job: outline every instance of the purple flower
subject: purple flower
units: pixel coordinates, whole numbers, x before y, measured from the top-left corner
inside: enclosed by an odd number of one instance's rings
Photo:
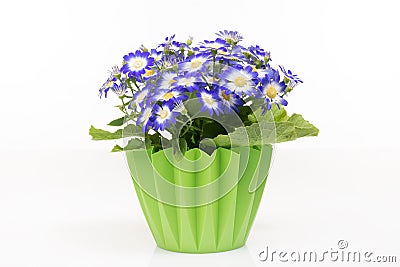
[[[124,56],[123,58],[125,63],[122,67],[121,70],[122,73],[127,73],[130,78],[133,77],[139,77],[143,74],[148,70],[154,65],[154,58],[150,57],[149,58],[150,54],[147,52],[143,52],[139,50],[138,50],[134,53],[128,53],[130,54]]]
[[[225,81],[224,87],[228,88],[230,91],[234,92],[239,95],[243,94],[250,95],[254,93],[256,84],[255,84],[254,80],[258,75],[258,73],[253,71],[252,66],[248,66],[243,69],[239,69],[230,67],[219,76]]]
[[[176,118],[179,114],[179,112],[174,111],[173,108],[173,104],[169,102],[164,102],[161,106],[159,105],[155,105],[154,108],[153,127],[157,130],[163,131],[166,128],[170,127],[170,124],[176,122]]]

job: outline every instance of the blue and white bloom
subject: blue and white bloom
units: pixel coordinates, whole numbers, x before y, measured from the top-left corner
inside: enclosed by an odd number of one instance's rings
[[[152,86],[148,86],[138,91],[133,95],[132,104],[133,102],[136,106],[143,107],[145,103],[145,101],[148,97],[151,91]]]
[[[148,107],[141,111],[141,112],[137,119],[136,124],[138,125],[142,125],[142,131],[145,132],[146,132],[149,127],[152,126],[152,122],[151,119],[153,116],[153,109],[150,107]]]
[[[162,131],[169,127],[171,123],[175,123],[176,121],[175,117],[176,118],[179,114],[179,113],[173,110],[173,106],[172,103],[166,102],[164,102],[161,106],[157,105],[155,105],[154,111],[155,117],[154,115],[153,126],[156,130],[158,130]]]
[[[99,90],[99,97],[101,98],[103,95],[104,93],[105,98],[107,98],[107,94],[109,90],[115,86],[116,84],[117,79],[111,74],[109,78],[106,81],[101,87]]]
[[[156,90],[152,96],[148,99],[152,102],[156,102],[160,101],[167,102],[167,101],[171,102],[176,102],[179,100],[184,101],[188,99],[188,96],[184,94],[187,91],[183,88],[172,88],[174,89],[166,90]]]
[[[214,114],[218,115],[222,112],[221,108],[220,99],[218,95],[218,91],[214,90],[214,91],[203,89],[202,89],[195,95],[198,96],[199,101],[202,105],[201,109],[199,109],[203,112],[208,111],[210,115]]]
[[[161,61],[162,59],[163,53],[160,51],[155,50],[157,49],[151,49],[150,57],[154,58],[154,61],[157,62]]]
[[[227,43],[225,40],[218,38],[214,41],[211,41],[205,40],[200,47],[201,48],[206,50],[204,51],[210,52],[213,50],[217,51],[221,53],[227,53],[228,49],[227,48]]]
[[[138,50],[134,53],[128,53],[130,54],[124,56],[124,61],[125,63],[121,69],[121,73],[126,73],[130,78],[133,77],[140,77],[141,74],[143,74],[154,65],[154,59],[150,57],[149,58],[150,54],[147,52],[143,52],[139,50]]]
[[[127,87],[126,83],[121,82],[123,83],[116,84],[115,83],[113,87],[111,87],[111,89],[116,95],[120,97],[124,96],[127,92]]]
[[[204,71],[205,69],[205,63],[209,62],[211,56],[207,53],[203,54],[198,54],[191,57],[186,61],[178,64],[178,68],[180,71],[195,72]]]
[[[172,86],[175,82],[176,84],[177,74],[174,72],[168,72],[170,71],[162,73],[162,74],[157,87],[161,89],[168,89],[174,87]]]
[[[260,85],[260,90],[262,94],[265,98],[266,104],[266,109],[269,110],[271,109],[273,103],[275,103],[279,108],[280,106],[281,105],[286,106],[288,103],[283,97],[286,87],[285,83],[282,80],[280,83],[280,79],[279,74],[276,74],[273,78],[269,78],[268,76],[264,79],[261,86]]]
[[[229,43],[233,43],[235,44],[242,40],[243,40],[243,38],[239,32],[235,31],[229,31],[225,30],[223,31],[219,31],[219,32],[215,34],[220,37]]]
[[[229,91],[222,87],[218,88],[218,94],[219,98],[221,101],[223,110],[227,113],[231,113],[233,110],[238,111],[238,106],[242,106],[244,103],[243,99],[241,97],[234,93]]]
[[[226,82],[223,86],[224,86],[233,92],[240,95],[243,94],[250,95],[255,92],[255,84],[253,80],[258,77],[258,73],[253,71],[252,67],[249,66],[243,69],[238,69],[230,67],[219,76]]]
[[[298,84],[304,82],[297,76],[299,75],[294,74],[289,70],[286,71],[284,67],[280,65],[279,66],[279,67],[282,72],[285,76],[286,78],[290,80],[290,87],[293,88]]]
[[[187,89],[188,91],[192,91],[198,88],[197,84],[195,83],[201,82],[201,76],[197,73],[188,73],[182,76],[176,77],[176,81],[172,84],[172,86],[183,87]]]

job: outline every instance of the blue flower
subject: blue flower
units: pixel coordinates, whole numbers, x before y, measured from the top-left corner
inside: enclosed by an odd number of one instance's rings
[[[265,79],[263,79],[267,76],[270,77],[274,77],[278,71],[272,68],[271,68],[269,64],[267,64],[265,68],[258,69],[254,68],[253,71],[256,71],[258,74],[258,79],[260,82],[264,81],[268,81]]]
[[[164,54],[160,51],[155,50],[157,49],[151,49],[151,51],[150,55],[153,59],[154,57],[154,61],[157,62],[161,60],[162,60],[162,54]]]
[[[139,50],[138,50],[134,53],[128,53],[130,54],[124,56],[123,58],[125,63],[122,67],[121,70],[122,73],[127,73],[130,78],[133,77],[140,77],[141,74],[143,74],[154,65],[154,58],[150,57],[149,56],[149,52],[143,52]]]
[[[280,105],[286,106],[289,103],[283,98],[286,88],[286,84],[282,81],[280,81],[280,77],[278,73],[277,73],[272,77],[267,76],[263,79],[262,84],[259,88],[263,97],[265,97],[265,102],[266,102],[264,107],[268,110],[272,109],[271,108],[273,103],[275,103],[278,107],[279,109]]]
[[[199,101],[202,105],[201,109],[199,109],[203,112],[208,111],[210,115],[214,114],[218,115],[222,112],[221,105],[221,100],[218,95],[218,91],[216,90],[211,91],[204,89],[200,89],[198,93],[195,95],[197,96]]]
[[[152,107],[148,107],[143,110],[141,110],[141,112],[137,119],[136,124],[138,125],[142,124],[142,131],[145,132],[146,132],[148,128],[152,126],[152,119],[154,116]]]
[[[176,80],[173,84],[172,82],[172,86],[182,87],[186,88],[189,92],[196,90],[198,88],[197,83],[201,82],[201,76],[197,73],[188,73],[182,76],[179,76],[174,79]]]
[[[238,106],[242,106],[244,103],[244,102],[241,97],[234,93],[222,87],[219,87],[218,90],[218,95],[223,107],[223,110],[227,113],[231,113],[232,111],[233,110],[238,111]]]
[[[164,102],[161,106],[159,105],[155,105],[154,108],[153,126],[155,130],[159,130],[163,131],[164,129],[169,127],[171,123],[175,123],[176,122],[175,117],[179,116],[179,112],[174,111],[173,108],[173,104],[169,102]]]
[[[157,87],[163,90],[164,89],[168,89],[172,88],[174,83],[176,83],[177,75],[175,72],[167,71],[162,73],[157,85]]]
[[[243,40],[243,38],[239,32],[235,31],[229,31],[225,30],[223,31],[219,31],[219,32],[215,34],[220,37],[229,43],[234,44],[238,43],[238,42]]]
[[[103,95],[104,93],[105,98],[107,98],[107,94],[109,90],[115,86],[116,84],[117,79],[111,74],[109,78],[106,81],[101,87],[99,90],[99,97],[101,98]]]
[[[138,90],[133,96],[131,103],[137,106],[142,107],[144,106],[146,102],[145,101],[148,97],[153,87],[154,86],[150,85],[145,87],[141,90]]]
[[[250,46],[248,49],[248,51],[252,54],[257,58],[261,58],[260,57],[264,58],[266,56],[266,52],[262,48],[257,45],[255,46]]]
[[[162,101],[165,102],[175,102],[180,101],[178,100],[184,101],[188,99],[188,96],[185,94],[186,90],[185,88],[172,88],[174,89],[166,90],[159,90],[161,89],[155,90],[155,91],[151,97],[149,97],[149,101],[154,102]]]
[[[125,94],[128,90],[127,91],[127,86],[125,82],[124,81],[118,84],[114,84],[114,86],[110,88],[112,89],[111,90],[118,96],[124,96]]]
[[[206,67],[205,63],[209,62],[210,58],[210,54],[208,53],[203,53],[195,55],[194,55],[190,57],[187,61],[182,62],[178,64],[178,69],[181,71],[193,72],[204,71]]]
[[[225,40],[218,38],[214,41],[210,41],[206,40],[201,44],[200,48],[206,49],[205,50],[205,51],[210,52],[213,50],[215,51],[222,52],[227,52],[227,43]]]
[[[299,83],[303,83],[303,81],[297,76],[299,75],[294,74],[289,70],[286,71],[284,67],[279,65],[279,67],[280,69],[287,79],[289,79],[293,86],[291,86],[292,88]]]
[[[240,95],[244,93],[244,94],[249,95],[253,94],[255,91],[255,84],[253,80],[257,77],[258,73],[253,71],[252,66],[248,66],[243,69],[238,69],[230,67],[219,76],[226,82],[223,86],[227,88],[231,91],[236,93]]]

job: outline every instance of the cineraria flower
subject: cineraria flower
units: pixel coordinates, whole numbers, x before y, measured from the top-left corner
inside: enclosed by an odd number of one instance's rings
[[[104,93],[105,98],[107,98],[107,94],[110,88],[114,87],[114,86],[117,79],[111,74],[109,78],[106,81],[101,87],[99,90],[99,97],[101,98]]]
[[[144,74],[143,77],[145,80],[149,79],[157,75],[158,73],[153,69],[147,69]]]
[[[210,54],[206,53],[204,54],[198,54],[191,57],[186,61],[178,64],[178,69],[181,71],[196,72],[200,71],[204,71],[205,67],[205,63],[208,62],[210,58]]]
[[[154,65],[154,59],[148,55],[151,55],[147,52],[143,52],[139,50],[138,50],[134,53],[128,53],[130,54],[124,56],[124,61],[125,63],[121,69],[122,74],[123,73],[127,73],[130,78],[133,77],[140,77],[141,74],[143,74]]]
[[[280,65],[279,66],[279,67],[282,72],[285,76],[286,78],[290,80],[290,82],[292,82],[293,87],[299,83],[303,83],[303,81],[297,76],[299,75],[294,74],[289,70],[286,71],[284,67]]]
[[[229,113],[233,110],[231,109],[238,111],[238,106],[242,106],[244,103],[244,102],[241,97],[234,93],[230,92],[227,90],[223,88],[219,88],[218,93],[219,98],[220,98],[223,105],[224,111],[227,111],[225,112]]]
[[[219,31],[219,32],[215,34],[220,37],[229,43],[233,43],[234,44],[238,43],[238,42],[243,40],[243,38],[239,32],[235,31],[229,31],[225,30],[223,31]]]
[[[225,52],[226,53],[228,51],[226,47],[227,45],[226,41],[219,38],[218,37],[215,41],[211,41],[205,40],[204,41],[200,47],[201,48],[205,49],[205,51],[210,52],[212,51],[210,50],[215,50],[221,53]]]
[[[110,72],[110,76],[111,75],[118,78],[121,74],[120,70],[118,66],[113,66]]]
[[[154,57],[155,62],[157,62],[161,60],[162,58],[162,52],[160,52],[155,49],[151,49],[151,53],[150,55],[153,59]]]
[[[112,89],[111,90],[118,96],[124,96],[127,91],[127,87],[126,83],[122,82],[119,84],[114,84],[114,86],[110,88]]]
[[[154,113],[155,115],[153,121],[153,126],[155,130],[159,130],[163,131],[166,128],[170,126],[170,123],[174,123],[176,122],[175,117],[176,117],[180,114],[179,113],[173,110],[173,106],[172,103],[168,102],[164,102],[161,106],[157,105],[155,105],[154,109]]]
[[[172,102],[169,100],[175,101],[175,102],[179,100],[185,101],[189,97],[183,93],[186,91],[184,88],[173,88],[175,89],[165,90],[156,90],[152,96],[148,99],[152,102],[156,102],[159,101],[168,102],[166,101]]]
[[[253,71],[256,71],[258,74],[258,79],[261,83],[263,81],[266,76],[270,77],[274,77],[276,72],[278,71],[272,68],[271,68],[267,63],[266,68],[259,69],[253,68]]]
[[[225,87],[239,95],[243,93],[247,95],[251,95],[254,91],[255,84],[253,80],[257,77],[258,73],[253,71],[251,66],[247,66],[246,68],[242,69],[238,69],[230,67],[220,75],[220,78],[226,81]]]
[[[177,76],[178,75],[174,72],[168,72],[170,71],[162,73],[161,77],[158,83],[158,88],[164,89],[168,89],[172,87],[172,85],[176,82]]]
[[[262,48],[257,45],[255,46],[250,46],[248,49],[249,52],[254,56],[259,59],[260,57],[264,58],[266,56],[266,52]]]
[[[172,84],[172,86],[185,87],[188,91],[192,91],[195,89],[197,89],[196,82],[200,82],[201,80],[201,78],[199,74],[197,73],[187,73],[186,75],[182,76],[176,77],[176,81]]]
[[[283,93],[285,92],[286,86],[284,82],[282,80],[280,83],[280,77],[278,73],[276,73],[276,74],[273,78],[269,78],[268,76],[265,77],[260,88],[262,94],[265,98],[266,104],[266,110],[270,110],[272,106],[272,103],[275,103],[280,108],[280,104],[284,106],[285,106],[289,103],[283,98]]]
[[[148,107],[143,110],[142,111],[138,117],[136,123],[138,125],[142,124],[142,131],[145,132],[146,132],[147,128],[151,126],[152,124],[151,119],[153,115],[153,109],[150,107]]]
[[[218,96],[218,92],[216,91],[212,91],[204,89],[200,89],[196,96],[198,96],[200,104],[201,102],[202,104],[201,111],[204,112],[208,110],[209,114],[212,115],[215,113],[217,115],[222,112],[220,105],[220,100]]]
[[[187,113],[185,112],[186,110],[186,109],[184,105],[182,100],[179,100],[175,103],[174,104],[173,112],[174,111],[181,113]]]
[[[138,91],[133,95],[132,102],[138,106],[143,107],[145,103],[145,100],[148,96],[151,90],[152,86],[148,86],[144,88],[143,89]]]

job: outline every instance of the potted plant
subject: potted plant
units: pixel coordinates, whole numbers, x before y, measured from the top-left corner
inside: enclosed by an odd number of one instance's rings
[[[175,36],[167,37],[163,43],[152,49],[141,46],[139,50],[125,55],[121,66],[113,67],[107,80],[99,90],[100,97],[107,97],[110,91],[119,98],[118,109],[123,113],[122,117],[110,122],[109,126],[118,127],[117,131],[108,131],[91,127],[89,132],[94,140],[122,139],[122,143],[115,145],[112,151],[125,153],[137,195],[151,231],[158,246],[171,251],[194,253],[205,253],[232,250],[245,244],[259,205],[270,166],[273,144],[307,136],[318,136],[318,129],[298,114],[288,115],[284,108],[288,103],[286,98],[301,81],[297,75],[281,66],[276,67],[271,64],[270,53],[257,46],[244,47],[240,43],[243,38],[237,31],[224,31],[217,32],[217,39],[207,40],[194,47],[191,37],[185,42],[176,41]]]

